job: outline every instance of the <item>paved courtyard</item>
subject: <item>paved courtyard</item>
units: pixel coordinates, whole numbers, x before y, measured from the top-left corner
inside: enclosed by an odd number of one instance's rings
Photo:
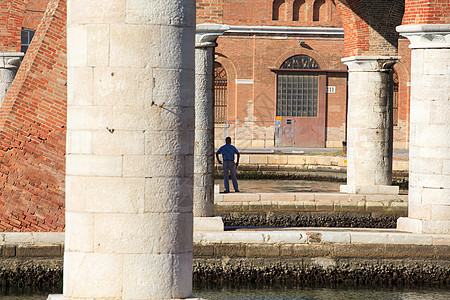
[[[340,182],[312,181],[299,180],[238,180],[239,188],[242,193],[280,193],[303,192],[339,192],[339,186],[346,183]],[[222,179],[216,179],[214,184],[219,184],[220,188],[220,192],[224,190],[223,181]],[[230,189],[232,193],[233,191],[232,184],[230,180]]]

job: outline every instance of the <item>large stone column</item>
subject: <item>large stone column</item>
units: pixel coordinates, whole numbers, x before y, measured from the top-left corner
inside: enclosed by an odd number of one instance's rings
[[[0,52],[0,108],[7,93],[7,92],[13,81],[20,65],[21,60],[25,54],[21,52]]]
[[[211,230],[215,229],[219,230],[223,229],[223,223],[220,217],[213,218],[214,214],[214,109],[214,49],[217,45],[215,40],[227,30],[230,26],[219,24],[198,24],[197,28],[195,50],[195,129],[194,164],[194,217],[196,217],[194,223],[195,229],[207,229]]]
[[[398,59],[394,57],[378,56],[356,56],[342,59],[348,67],[349,74],[348,87],[349,94],[348,101],[347,171],[347,185],[341,186],[341,192],[361,194],[398,194],[398,186],[391,186],[392,180],[392,101],[390,84],[391,68]]]
[[[194,68],[195,0],[165,0],[157,1],[135,0],[68,0],[68,127],[66,181],[66,233],[64,263],[64,295],[66,299],[165,299],[190,297],[192,291],[193,212],[192,207],[194,119]]]
[[[441,24],[437,25],[425,24],[423,25],[405,25],[397,27],[398,32],[409,39],[411,43],[411,94],[410,127],[409,170],[409,189],[408,218],[399,218],[397,229],[419,233],[450,234],[450,24]]]

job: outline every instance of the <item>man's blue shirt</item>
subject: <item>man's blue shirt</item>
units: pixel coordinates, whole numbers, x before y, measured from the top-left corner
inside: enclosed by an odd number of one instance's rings
[[[226,144],[221,147],[220,147],[216,153],[218,154],[222,154],[222,159],[225,160],[230,160],[234,161],[234,154],[237,153],[238,153],[238,151],[233,145],[229,144]]]

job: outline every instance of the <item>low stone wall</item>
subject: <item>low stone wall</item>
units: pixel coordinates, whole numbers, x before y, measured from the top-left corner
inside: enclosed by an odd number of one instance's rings
[[[391,231],[373,233],[362,231],[341,232],[337,231],[315,232],[311,230],[294,234],[284,231],[277,232],[269,231],[248,232],[244,231],[234,232],[219,241],[216,233],[199,233],[194,236],[194,285],[200,287],[219,285],[242,287],[253,286],[334,286],[339,285],[354,286],[405,286],[409,287],[428,286],[450,287],[450,247],[447,240],[429,236],[409,235]],[[239,240],[245,240],[253,242],[239,242]],[[447,245],[440,245],[443,241]]]
[[[331,181],[346,182],[346,177],[347,161],[346,157],[336,156],[314,155],[286,154],[278,154],[273,153],[269,154],[241,154],[240,163],[237,172],[239,178],[250,178],[257,177],[258,179],[273,178],[281,178],[279,177],[294,179]],[[409,160],[393,160],[393,179],[400,181],[407,179],[409,170]],[[217,164],[215,166],[216,178],[222,177],[222,166]]]
[[[389,231],[383,231],[370,237],[361,231],[343,232],[317,232],[311,231],[293,234],[288,231],[280,232],[237,232],[224,236],[219,233],[195,233],[194,238],[194,251],[193,278],[195,286],[206,287],[216,285],[238,286],[259,285],[272,286],[283,285],[288,286],[297,285],[310,286],[318,284],[357,286],[378,286],[382,285],[444,287],[450,287],[450,251],[449,240],[444,236],[430,236],[405,234]],[[0,283],[3,288],[25,291],[47,291],[51,293],[62,293],[63,262],[63,240],[60,235],[47,238],[31,241],[28,234],[12,234],[14,242],[5,242],[9,234],[3,233],[0,248]],[[54,240],[57,244],[40,244],[45,240]],[[240,236],[250,242],[237,242]],[[385,244],[381,242],[394,240],[396,244]],[[28,239],[27,244],[16,242]]]
[[[53,233],[33,232],[24,233],[18,232],[0,233],[0,284],[4,289],[13,290],[19,290],[25,292],[42,291],[55,292],[62,292],[63,257],[64,251],[64,232]]]
[[[284,287],[300,286],[305,287],[317,286],[326,287],[334,287],[338,286],[355,287],[359,286],[368,287],[392,286],[399,287],[450,287],[450,264],[448,260],[384,259],[345,258],[341,259],[315,258],[235,258],[223,257],[221,258],[195,258],[193,267],[194,281],[194,287],[208,287],[221,286],[258,288],[263,286]]]
[[[398,217],[407,217],[407,214],[395,215],[376,215],[360,213],[324,213],[304,212],[298,213],[288,212],[284,213],[274,212],[250,212],[246,213],[232,212],[216,212],[216,216],[221,216],[225,226],[230,227],[330,227],[353,228],[396,228]]]
[[[358,195],[334,193],[264,193],[258,194],[233,193],[229,194],[215,194],[215,216],[222,216],[225,226],[234,226],[243,227],[247,226],[290,227],[346,227],[369,228],[395,228],[398,217],[407,217],[407,195]]]
[[[292,154],[280,154],[276,153],[264,154],[246,154],[242,153],[240,157],[240,167],[251,167],[263,170],[266,166],[269,169],[274,170],[274,168],[278,170],[325,170],[346,172],[347,158],[340,156]],[[399,160],[393,159],[393,171],[409,171],[409,160]]]

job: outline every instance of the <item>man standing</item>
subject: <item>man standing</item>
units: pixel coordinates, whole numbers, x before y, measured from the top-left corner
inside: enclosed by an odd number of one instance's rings
[[[225,188],[224,193],[229,193],[229,186],[228,171],[230,171],[233,185],[235,192],[239,192],[238,185],[236,177],[236,168],[239,164],[240,154],[238,150],[231,144],[231,138],[227,136],[225,140],[226,144],[219,148],[215,155],[217,159],[219,164],[222,164],[222,162],[219,157],[219,154],[222,154],[223,163],[223,170],[224,186]],[[234,155],[237,154],[237,160],[235,164],[234,160]]]

